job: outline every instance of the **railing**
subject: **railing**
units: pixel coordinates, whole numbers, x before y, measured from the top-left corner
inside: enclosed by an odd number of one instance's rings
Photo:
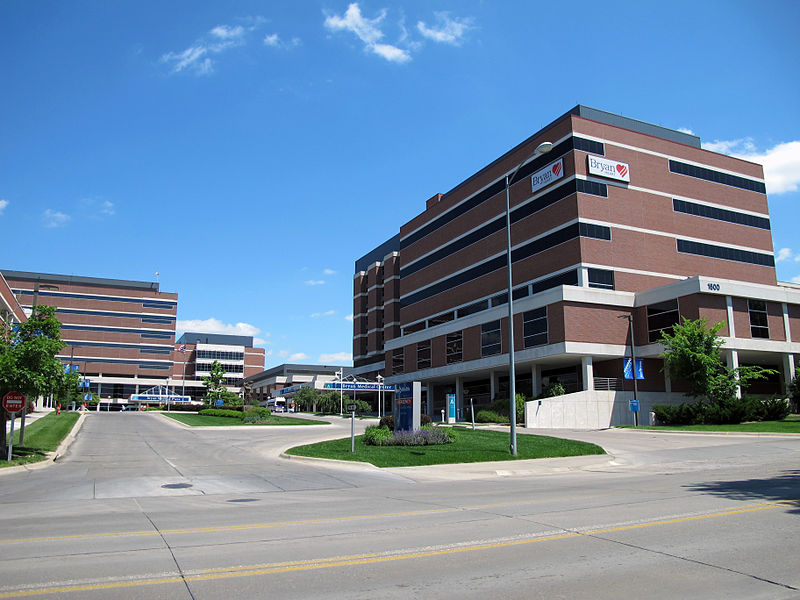
[[[620,378],[608,378],[594,377],[594,389],[600,391],[608,391],[623,390],[624,380]]]

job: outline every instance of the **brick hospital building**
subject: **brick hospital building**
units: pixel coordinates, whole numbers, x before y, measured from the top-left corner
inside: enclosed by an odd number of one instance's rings
[[[630,355],[630,316],[637,358],[643,358],[644,380],[638,381],[644,421],[653,402],[680,402],[685,388],[663,371],[659,333],[683,317],[723,323],[724,353],[729,366],[758,364],[776,369],[780,374],[752,389],[755,393],[783,393],[800,353],[800,286],[777,282],[763,169],[760,165],[701,149],[698,137],[579,105],[447,192],[430,197],[421,213],[399,228],[399,233],[355,262],[353,335],[354,373],[371,378],[380,373],[390,383],[420,380],[427,394],[423,410],[438,416],[448,394],[455,394],[459,410],[509,396],[505,178],[523,163],[510,185],[516,390],[530,398],[539,395],[546,384],[559,381],[570,393],[557,399],[527,404],[526,419],[529,426],[560,427],[603,426],[631,421],[628,405],[632,383],[623,379],[623,358]],[[553,143],[549,153],[531,156],[542,142]]]

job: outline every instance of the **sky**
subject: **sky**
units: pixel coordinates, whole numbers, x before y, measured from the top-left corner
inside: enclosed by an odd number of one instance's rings
[[[356,260],[398,232],[401,225],[424,210],[427,198],[445,192],[579,103],[698,135],[706,148],[764,164],[779,280],[800,282],[800,60],[800,1],[553,2],[453,0],[390,1],[386,0],[195,1],[3,0],[0,11],[0,268],[159,282],[162,291],[179,293],[177,330],[251,335],[266,351],[266,368],[288,362],[352,365],[352,282]]]

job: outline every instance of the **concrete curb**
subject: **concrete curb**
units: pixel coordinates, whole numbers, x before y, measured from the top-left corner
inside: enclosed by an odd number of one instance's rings
[[[761,432],[737,432],[684,430],[671,430],[649,429],[617,428],[612,429],[619,431],[628,431],[638,433],[673,434],[688,435],[701,435],[731,437],[767,437],[790,438],[796,438],[800,437],[800,433]]]
[[[80,413],[79,418],[68,435],[64,438],[55,451],[47,453],[45,459],[34,463],[26,464],[0,469],[0,477],[4,475],[26,471],[37,470],[51,466],[54,462],[64,454],[75,439],[88,413]]]
[[[382,470],[384,469],[367,462],[357,461],[350,461],[334,459],[289,455],[282,451],[278,456],[282,459],[311,463],[326,464],[330,466],[351,467],[356,466],[360,468],[366,467],[367,468],[377,470]]]

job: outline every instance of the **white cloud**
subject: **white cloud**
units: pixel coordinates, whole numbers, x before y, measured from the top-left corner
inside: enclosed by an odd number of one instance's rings
[[[697,135],[694,131],[689,128],[686,128],[682,127],[677,130],[680,132],[685,133],[691,135]]]
[[[461,44],[466,33],[472,27],[472,23],[471,19],[465,18],[466,19],[451,18],[447,12],[434,12],[437,22],[437,26],[431,28],[422,21],[417,22],[417,29],[423,37],[438,43],[444,43],[456,46]]]
[[[245,19],[247,24],[234,26],[224,25],[216,25],[211,30],[182,52],[167,52],[160,57],[160,62],[170,65],[172,73],[179,73],[185,70],[190,70],[199,75],[207,75],[214,72],[214,63],[209,55],[217,55],[231,48],[246,44],[247,34],[261,25],[265,20],[259,16]]]
[[[277,353],[278,357],[283,358],[287,357],[289,354],[290,353],[286,350],[281,350]]]
[[[318,362],[321,364],[325,364],[348,363],[352,362],[352,353],[342,352],[336,353],[324,353],[319,355]]]
[[[289,361],[294,361],[307,360],[308,356],[304,353],[300,352],[301,353],[296,353],[289,356]]]
[[[775,256],[775,261],[780,262],[788,259],[792,257],[792,250],[789,248],[781,248]]]
[[[2,199],[0,199],[0,215],[2,214],[5,208],[9,205],[9,201]]]
[[[325,19],[324,26],[332,31],[348,31],[356,35],[365,45],[365,49],[390,61],[401,63],[409,61],[411,57],[407,51],[395,46],[383,43],[378,43],[385,35],[379,26],[386,16],[385,8],[375,19],[367,19],[361,13],[358,3],[351,3],[343,16],[329,16]]]
[[[345,320],[352,322],[354,318],[354,316],[352,313],[346,316],[345,315]],[[513,301],[513,298],[512,299]]]
[[[712,142],[702,144],[705,149],[726,154],[763,165],[767,192],[771,194],[779,194],[798,191],[800,187],[800,141],[793,141],[780,143],[771,148],[764,151],[759,151],[751,138],[743,138],[734,140],[722,141],[716,140]]]
[[[333,275],[337,273],[338,272],[332,269],[327,268],[322,272],[326,275]]]
[[[226,324],[219,320],[214,318],[202,320],[178,320],[176,323],[176,333],[194,332],[222,334],[252,336],[258,335],[262,331],[257,327],[247,323]],[[261,339],[260,343],[265,343]],[[264,334],[268,337],[270,334]]]
[[[265,36],[263,40],[264,45],[276,48],[287,49],[293,48],[298,46],[302,43],[300,38],[295,37],[288,41],[284,41],[276,32]]]
[[[797,277],[793,277],[791,281],[794,283],[796,283],[800,284],[800,276],[795,276]]]
[[[335,310],[330,310],[325,312],[319,313],[313,313],[309,316],[312,318],[316,318],[326,316],[330,316],[335,314]]]
[[[46,209],[43,214],[44,226],[50,228],[60,227],[66,225],[71,219],[71,217],[61,212],[50,209]]]
[[[106,216],[111,216],[115,214],[114,204],[109,201],[102,201],[100,208],[100,214]]]
[[[324,280],[308,280],[304,283],[307,285],[313,286],[326,284]]]

